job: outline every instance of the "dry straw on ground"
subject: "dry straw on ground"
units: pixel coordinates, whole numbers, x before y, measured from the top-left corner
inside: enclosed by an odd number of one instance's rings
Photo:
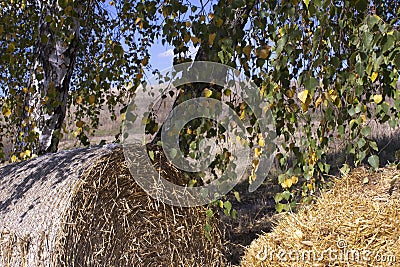
[[[82,149],[77,152],[64,152],[51,156],[47,156],[17,165],[7,166],[0,170],[0,266],[221,266],[225,265],[221,233],[218,229],[218,221],[214,220],[211,240],[206,240],[203,229],[206,223],[205,208],[178,208],[165,205],[149,197],[135,182],[128,171],[121,148]],[[170,179],[181,181],[185,178],[173,169],[163,166]]]
[[[395,168],[389,167],[374,173],[362,168],[357,169],[345,178],[336,180],[332,189],[322,193],[315,205],[307,206],[303,208],[297,213],[284,214],[278,221],[272,232],[262,235],[251,244],[242,260],[242,267],[263,266],[368,266],[400,266],[400,211],[399,186],[400,174]]]

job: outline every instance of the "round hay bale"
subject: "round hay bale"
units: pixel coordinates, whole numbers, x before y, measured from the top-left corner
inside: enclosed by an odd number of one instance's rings
[[[242,260],[241,266],[245,267],[260,266],[388,266],[397,266],[400,259],[400,210],[399,187],[400,173],[394,168],[390,167],[374,173],[362,168],[357,169],[345,178],[336,180],[332,189],[322,193],[315,204],[301,208],[298,213],[290,213],[279,216],[276,225],[272,231],[261,236],[252,242]]]
[[[168,206],[149,197],[135,182],[128,171],[121,147],[103,147],[63,152],[38,158],[30,161],[3,167],[0,172],[0,266],[222,266],[226,265],[219,222],[217,219],[211,221],[212,231],[208,240],[203,229],[206,224],[205,207],[181,208]],[[170,167],[161,166],[163,172],[167,172],[171,180],[183,180],[184,176]]]

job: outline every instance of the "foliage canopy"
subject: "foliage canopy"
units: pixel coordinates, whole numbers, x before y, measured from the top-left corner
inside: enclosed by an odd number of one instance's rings
[[[175,0],[157,1],[148,0],[136,1],[61,0],[45,1],[23,0],[4,0],[0,7],[0,87],[2,92],[1,107],[1,133],[3,141],[10,138],[14,144],[14,160],[56,150],[64,128],[65,109],[72,104],[76,105],[77,135],[84,145],[89,143],[88,134],[91,129],[98,127],[98,113],[104,103],[112,112],[116,105],[133,96],[135,87],[145,78],[145,70],[149,68],[149,47],[158,40],[174,47],[174,64],[192,60],[188,52],[190,47],[197,48],[196,60],[205,60],[223,63],[242,71],[254,80],[273,112],[278,136],[281,142],[278,148],[277,160],[284,173],[278,179],[285,192],[276,196],[278,210],[290,209],[291,201],[296,194],[304,196],[312,195],[323,174],[329,173],[330,167],[325,160],[331,144],[340,140],[346,145],[347,154],[358,164],[366,160],[374,168],[378,167],[377,145],[371,138],[370,120],[398,128],[400,115],[400,91],[396,86],[400,64],[400,1],[366,0],[349,1],[329,0],[221,0],[195,3]],[[239,114],[251,121],[251,109],[238,103],[231,103]],[[222,93],[229,94],[221,88],[209,88],[205,96],[221,99]],[[204,86],[181,93],[194,97],[204,93]],[[199,140],[187,133],[181,137],[188,145]],[[199,133],[213,130],[199,123]],[[257,138],[257,132],[249,132],[258,145],[263,142]],[[90,123],[82,123],[83,118],[90,118]],[[44,138],[47,132],[51,138]]]

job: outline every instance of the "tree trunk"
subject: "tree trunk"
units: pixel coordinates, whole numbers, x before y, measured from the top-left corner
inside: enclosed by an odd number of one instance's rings
[[[35,58],[35,63],[30,75],[29,92],[25,92],[24,111],[19,133],[23,131],[24,135],[19,137],[14,148],[15,152],[31,149],[33,153],[40,155],[50,152],[56,152],[58,148],[58,144],[61,137],[61,129],[65,116],[69,86],[77,53],[80,30],[79,16],[81,12],[78,8],[74,10],[75,14],[72,21],[71,25],[66,26],[68,29],[54,29],[54,24],[52,27],[49,17],[58,18],[57,14],[65,11],[57,4],[57,0],[50,3],[40,2],[42,14],[39,24],[39,37],[34,48]],[[32,139],[32,135],[36,140],[35,145],[31,147],[27,147],[28,141]]]

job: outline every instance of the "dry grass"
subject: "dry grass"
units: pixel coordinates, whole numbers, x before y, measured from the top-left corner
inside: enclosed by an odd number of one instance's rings
[[[105,153],[100,159],[89,158],[85,154],[96,153],[95,149],[78,151],[70,157],[70,152],[64,153],[65,161],[59,161],[58,154],[45,156],[52,163],[53,167],[43,166],[44,170],[34,170],[33,165],[41,163],[42,157],[26,162],[7,166],[0,170],[4,177],[1,181],[0,200],[0,265],[7,266],[226,266],[226,260],[224,254],[223,234],[220,230],[220,221],[215,217],[209,222],[213,226],[209,241],[205,236],[204,227],[206,223],[205,207],[189,208],[178,208],[169,206],[149,197],[136,183],[128,170],[121,148],[113,148],[112,152]],[[168,165],[163,165],[160,171],[171,181],[182,184],[188,178]],[[13,182],[12,177],[22,166],[21,179]],[[70,172],[63,172],[63,168],[67,168]],[[138,154],[137,160],[143,157]],[[77,166],[74,160],[81,163]]]
[[[214,221],[210,240],[206,240],[204,229],[206,222],[205,208],[201,207],[197,208],[178,208],[166,205],[151,198],[138,186],[132,178],[126,166],[122,152],[119,150],[101,160],[84,175],[85,184],[81,188],[72,201],[71,209],[69,209],[64,230],[67,234],[62,245],[62,264],[66,266],[220,266],[225,265],[221,235],[218,224]],[[164,169],[172,180],[176,179],[175,175],[181,175]]]
[[[345,178],[336,180],[332,189],[322,193],[314,205],[302,207],[297,214],[291,213],[282,215],[278,221],[272,232],[262,235],[250,245],[242,261],[242,265],[247,267],[258,266],[396,266],[400,260],[400,227],[399,172],[394,168],[381,169],[379,173],[373,173],[363,168],[358,168]]]

